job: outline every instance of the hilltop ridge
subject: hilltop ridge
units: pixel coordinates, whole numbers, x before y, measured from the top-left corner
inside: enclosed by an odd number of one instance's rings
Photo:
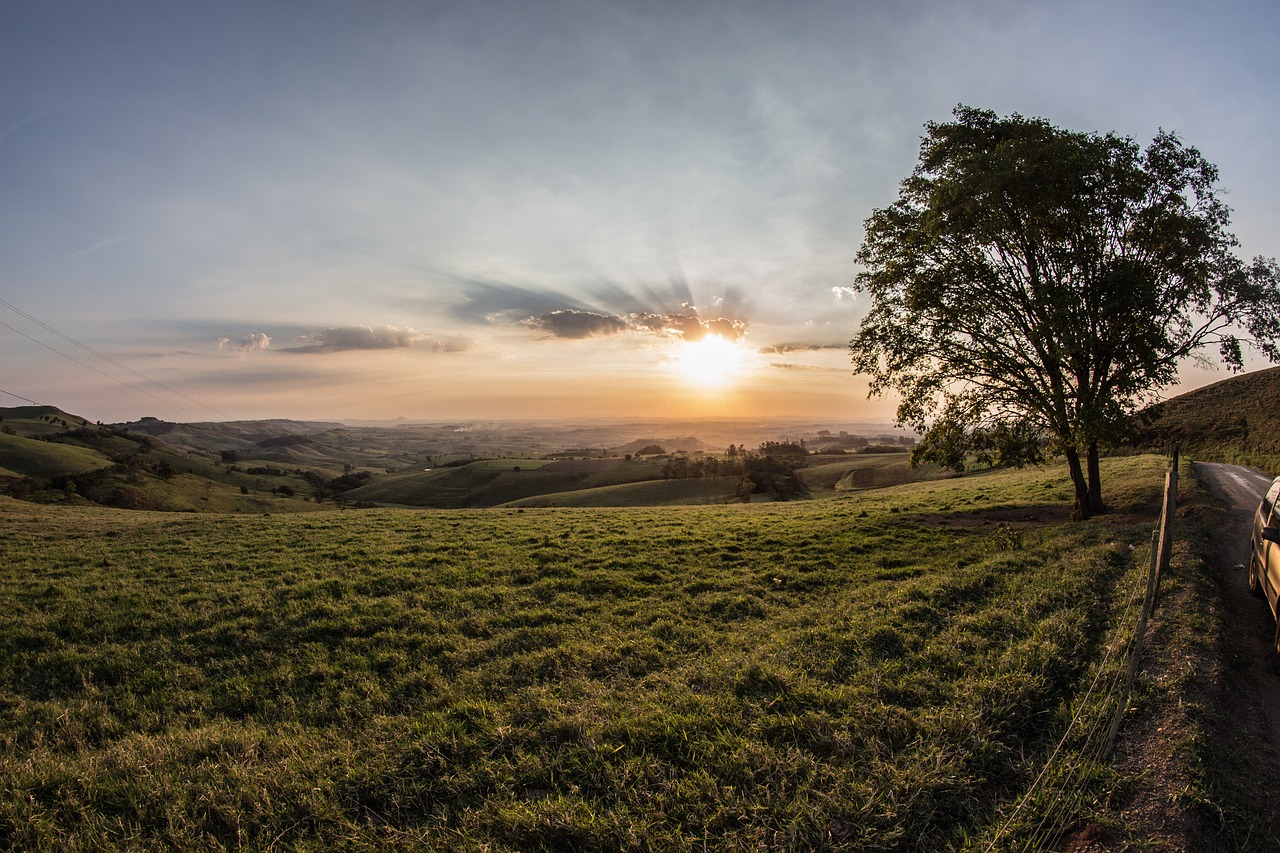
[[[1138,420],[1139,444],[1145,448],[1162,449],[1177,445],[1184,453],[1214,457],[1235,455],[1280,456],[1280,366],[1241,374],[1173,397],[1141,414]]]

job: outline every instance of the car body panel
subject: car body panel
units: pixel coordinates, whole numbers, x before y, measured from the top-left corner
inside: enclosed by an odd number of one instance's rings
[[[1265,538],[1262,532],[1266,527],[1280,527],[1280,509],[1277,505],[1280,494],[1280,476],[1272,483],[1254,515],[1252,526],[1250,556],[1257,568],[1257,573],[1263,594],[1275,617],[1279,613],[1277,600],[1280,596],[1280,545]]]

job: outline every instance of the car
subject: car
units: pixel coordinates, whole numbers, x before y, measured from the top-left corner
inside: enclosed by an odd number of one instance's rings
[[[1277,622],[1275,641],[1276,651],[1280,654],[1280,583],[1280,508],[1276,505],[1280,496],[1280,477],[1276,477],[1271,484],[1254,514],[1250,546],[1249,587],[1252,594],[1267,601]]]

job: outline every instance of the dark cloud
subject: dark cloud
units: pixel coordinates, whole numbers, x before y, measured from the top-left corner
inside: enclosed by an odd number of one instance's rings
[[[411,346],[426,336],[412,329],[383,326],[350,325],[322,330],[297,337],[301,345],[280,349],[285,352],[302,353],[323,353],[356,350],[373,350],[402,348]]]
[[[626,320],[617,316],[585,311],[562,309],[527,318],[523,322],[529,326],[543,330],[558,338],[579,339],[616,334],[627,331],[630,327]]]

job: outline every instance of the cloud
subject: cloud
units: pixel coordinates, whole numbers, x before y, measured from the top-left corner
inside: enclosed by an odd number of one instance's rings
[[[466,336],[457,335],[430,339],[430,349],[437,353],[455,353],[468,351],[476,345],[475,339]],[[427,345],[425,339],[423,345]]]
[[[429,349],[434,352],[461,352],[471,349],[475,343],[473,339],[463,336],[434,337],[414,329],[389,326],[350,325],[327,329],[298,336],[295,340],[301,343],[297,346],[279,348],[277,351],[295,353],[328,353],[358,350],[378,350],[414,347]]]
[[[830,289],[838,301],[842,301],[847,298],[854,299],[859,295],[857,289],[847,286],[834,286]]]
[[[587,307],[575,300],[561,294],[546,290],[498,282],[483,281],[458,277],[453,280],[464,289],[464,298],[450,309],[453,316],[457,319],[469,322],[493,322],[497,321],[522,322],[532,316],[539,316],[562,311],[588,311]]]
[[[843,343],[824,343],[814,344],[784,343],[759,348],[759,353],[767,355],[783,355],[794,352],[813,352],[829,350],[846,350],[847,344]]]
[[[623,315],[605,314],[589,311],[563,309],[525,318],[524,324],[551,333],[554,338],[577,339],[618,334],[629,331],[694,341],[713,335],[734,341],[741,339],[747,329],[745,321],[722,318],[703,320],[693,313],[661,314],[642,312]]]
[[[569,339],[580,339],[622,333],[630,328],[627,321],[620,317],[588,311],[561,309],[526,318],[524,324],[549,332],[553,337]]]
[[[735,341],[744,337],[752,309],[738,289],[728,286],[721,294],[706,297],[710,310],[700,310],[686,281],[675,275],[670,280],[657,285],[632,284],[629,288],[610,282],[595,285],[587,302],[552,289],[516,284],[452,277],[454,282],[462,288],[463,298],[450,309],[456,319],[475,322],[520,324],[547,333],[551,338],[571,340],[638,332],[693,341],[712,334]]]
[[[694,342],[709,335],[716,335],[729,340],[737,341],[746,333],[747,321],[722,317],[711,319],[701,319],[694,309],[687,312],[658,314],[654,313],[639,313],[629,314],[626,318],[633,328],[665,336],[677,337]]]
[[[794,371],[830,371],[830,368],[814,365],[784,362],[771,362],[768,366],[775,369]]]
[[[234,342],[230,338],[222,337],[217,340],[217,351],[222,352],[243,353],[266,350],[270,348],[270,338],[265,332],[249,333]]]

